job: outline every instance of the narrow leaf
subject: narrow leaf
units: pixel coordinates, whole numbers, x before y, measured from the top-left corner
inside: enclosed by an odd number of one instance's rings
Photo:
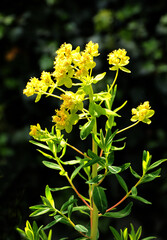
[[[145,175],[141,182],[142,183],[143,183],[152,181],[156,178],[161,176],[159,175],[161,171],[161,169],[159,169],[151,173]]]
[[[77,199],[72,198],[70,197],[68,201],[63,204],[60,211],[63,211],[67,209],[69,205],[73,204],[77,202]]]
[[[133,176],[139,179],[141,178],[141,176],[135,172],[132,168],[131,166],[130,169],[130,170]]]
[[[100,213],[104,214],[107,208],[107,204],[108,206],[106,195],[103,188],[101,187],[94,187],[93,195],[93,199],[94,201],[96,206],[100,212]]]
[[[78,166],[73,172],[71,175],[70,180],[71,178],[71,182],[73,180],[82,168],[83,167],[83,163],[82,165]]]
[[[120,175],[116,174],[117,179],[122,188],[124,189],[126,193],[128,193],[128,189],[127,185],[124,180]]]
[[[88,232],[88,229],[82,225],[77,224],[76,226],[75,224],[75,230],[77,230],[79,232],[84,232],[84,233]]]
[[[46,197],[49,201],[54,208],[54,202],[50,189],[48,185],[47,185],[45,189],[45,195]]]
[[[50,188],[51,191],[58,191],[65,190],[71,188],[71,186],[63,186],[65,187],[55,188]]]
[[[117,212],[108,212],[103,215],[103,216],[107,217],[116,218],[122,218],[128,216],[130,214],[133,203],[132,202],[128,204],[124,209]]]
[[[86,139],[87,137],[91,132],[95,123],[95,118],[91,118],[91,120],[86,123],[86,124],[81,127],[80,136],[82,140]]]
[[[30,140],[29,142],[39,147],[43,148],[47,150],[49,150],[49,147],[47,145],[37,142],[33,140]]]
[[[158,237],[151,236],[149,237],[144,238],[141,240],[149,240],[156,239]]]
[[[50,208],[46,208],[42,209],[39,209],[35,211],[31,214],[30,213],[30,217],[34,217],[42,215],[50,211]]]
[[[111,226],[109,227],[112,232],[112,233],[114,236],[116,240],[121,240],[122,239],[119,233],[116,229]]]
[[[120,172],[121,170],[121,168],[116,166],[108,166],[109,171],[113,174],[116,174]]]
[[[151,202],[143,198],[144,197],[136,196],[132,195],[132,197],[130,194],[130,197],[140,201],[146,204],[153,204]]]
[[[61,170],[60,166],[57,164],[47,161],[43,161],[42,163],[47,167],[55,170]]]
[[[38,149],[37,149],[41,154],[47,158],[52,159],[54,159],[54,157],[49,154],[46,153]]]
[[[149,165],[151,166],[147,169],[150,170],[157,167],[158,166],[162,163],[166,161],[167,161],[167,159],[162,159],[157,161],[151,165]]]
[[[100,174],[90,180],[85,183],[89,184],[94,184],[99,182],[104,176],[105,175]]]

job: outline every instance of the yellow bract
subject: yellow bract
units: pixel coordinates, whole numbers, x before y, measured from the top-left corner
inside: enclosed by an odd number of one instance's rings
[[[127,54],[127,51],[124,49],[119,49],[117,50],[112,51],[114,52],[109,53],[108,58],[109,64],[111,65],[115,65],[109,70],[118,70],[119,68],[123,71],[130,73],[130,70],[129,70],[123,67],[126,66],[129,62],[130,57],[125,55]]]
[[[151,108],[149,102],[150,101],[145,101],[144,103],[139,105],[137,108],[133,108],[132,111],[132,115],[133,115],[131,119],[132,122],[139,121],[141,121],[145,123],[150,124],[151,122],[151,120],[149,118],[153,116],[155,112],[154,110],[150,109]]]

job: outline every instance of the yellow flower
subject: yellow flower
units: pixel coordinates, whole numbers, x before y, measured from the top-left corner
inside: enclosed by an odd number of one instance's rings
[[[87,52],[91,55],[95,57],[99,55],[98,50],[99,46],[98,43],[94,43],[91,41],[86,45],[85,52]]]
[[[116,50],[112,51],[114,52],[109,53],[108,58],[109,64],[111,65],[115,65],[109,69],[111,70],[115,70],[114,71],[119,69],[119,68],[123,71],[130,73],[130,70],[127,69],[123,66],[126,66],[129,62],[130,57],[128,56],[126,56],[127,51],[124,49],[120,49]]]
[[[41,81],[45,84],[47,85],[45,86],[49,86],[48,87],[54,83],[51,78],[51,74],[48,72],[43,71],[41,74]]]
[[[70,133],[72,130],[72,125],[74,125],[78,122],[79,118],[77,114],[73,113],[75,114],[69,114],[65,109],[61,108],[60,110],[56,110],[56,116],[55,114],[52,118],[52,121],[55,122],[56,127],[61,130],[65,129],[67,133]]]
[[[23,91],[23,95],[24,93],[27,97],[31,96],[36,93],[40,92],[40,89],[41,91],[44,87],[44,83],[39,80],[38,78],[34,77],[33,78],[32,77],[28,83],[27,83],[26,87]]]
[[[68,91],[66,91],[65,94],[62,94],[61,97],[63,101],[62,106],[61,104],[61,109],[63,109],[70,110],[72,114],[73,113],[75,112],[75,113],[79,110],[81,111],[83,108],[84,93],[83,91],[79,91],[75,93]]]
[[[64,129],[66,125],[66,121],[68,120],[69,114],[66,110],[62,109],[60,110],[56,110],[55,109],[56,113],[57,114],[52,117],[52,121],[56,123],[56,125],[60,130]]]
[[[137,108],[133,108],[132,111],[132,115],[133,115],[131,119],[132,122],[139,121],[141,121],[145,123],[150,124],[151,122],[151,120],[149,118],[153,116],[155,112],[154,110],[150,109],[151,108],[149,102],[150,101],[145,101],[144,103],[139,105]]]
[[[30,131],[29,135],[35,138],[36,138],[40,137],[41,133],[41,128],[40,124],[36,124],[38,125],[31,125],[30,127]]]

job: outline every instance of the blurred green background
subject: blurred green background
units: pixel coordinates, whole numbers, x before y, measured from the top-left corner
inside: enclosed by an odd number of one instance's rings
[[[51,117],[54,113],[56,102],[49,98],[44,98],[35,104],[34,99],[23,96],[22,92],[29,78],[33,76],[39,77],[42,70],[52,71],[55,52],[63,42],[71,43],[75,47],[79,45],[83,47],[90,40],[99,43],[101,55],[97,59],[96,74],[107,70],[109,83],[113,78],[113,73],[108,71],[107,54],[117,48],[125,48],[131,58],[128,68],[132,70],[132,74],[120,73],[118,83],[118,93],[115,108],[128,99],[128,103],[121,112],[123,118],[119,118],[119,126],[122,128],[129,125],[132,107],[136,107],[142,102],[149,100],[152,107],[156,112],[150,127],[143,124],[127,132],[127,147],[122,153],[116,153],[116,161],[132,161],[132,167],[140,173],[142,152],[145,149],[150,151],[155,161],[162,158],[167,158],[167,126],[166,122],[167,110],[167,0],[152,1],[136,0],[91,0],[70,1],[64,0],[33,0],[25,1],[21,0],[13,1],[5,0],[0,9],[0,142],[0,240],[17,240],[22,239],[15,229],[19,227],[24,228],[26,220],[30,214],[29,207],[40,202],[40,195],[44,195],[44,190],[46,183],[51,187],[61,186],[66,182],[57,176],[57,172],[45,168],[42,164],[42,157],[29,142],[29,125],[39,123],[43,128],[52,126]],[[133,223],[136,227],[143,226],[143,236],[156,235],[158,240],[166,240],[167,216],[167,165],[163,164],[162,177],[139,188],[139,194],[154,203],[150,206],[135,202],[132,213],[128,218],[120,220],[112,220],[104,219],[100,226],[102,234],[104,240],[113,239],[107,231],[107,226],[112,225],[118,228],[129,227],[129,222]],[[110,197],[113,204],[124,196],[117,183],[113,177],[113,184]],[[73,144],[86,149],[86,141],[82,147],[77,141],[74,133],[68,138]],[[64,236],[64,226],[58,225],[58,229],[53,239]],[[48,223],[46,218],[38,218],[39,225]],[[56,197],[59,203],[66,197],[66,193]],[[72,235],[70,239],[74,238],[71,229],[67,229],[66,234]],[[102,81],[97,88],[103,90],[105,86]],[[127,175],[126,181],[132,182],[131,177]],[[69,152],[69,157],[72,157],[73,152]]]

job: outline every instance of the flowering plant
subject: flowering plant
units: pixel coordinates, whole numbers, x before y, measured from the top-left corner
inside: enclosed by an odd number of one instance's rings
[[[88,239],[97,240],[100,236],[98,224],[102,218],[123,218],[130,214],[133,203],[129,203],[122,209],[117,209],[127,198],[131,199],[135,199],[150,205],[149,201],[138,195],[138,186],[144,183],[149,182],[160,176],[161,169],[154,169],[167,159],[161,159],[151,164],[151,154],[147,151],[143,151],[142,162],[142,173],[140,174],[133,170],[130,162],[120,165],[114,157],[114,152],[125,148],[125,137],[119,137],[120,133],[125,131],[141,122],[148,124],[152,123],[150,119],[154,114],[154,110],[152,110],[148,100],[132,110],[131,125],[120,130],[116,124],[116,119],[121,116],[118,112],[124,107],[127,101],[117,108],[113,109],[113,103],[115,99],[117,90],[116,82],[119,70],[130,73],[130,70],[125,67],[129,62],[129,58],[125,49],[119,49],[109,53],[108,58],[109,64],[111,65],[110,70],[116,72],[115,77],[111,84],[107,85],[105,91],[95,93],[92,86],[105,78],[106,72],[93,76],[92,71],[96,64],[93,58],[99,55],[98,48],[98,44],[90,41],[86,46],[84,51],[80,51],[80,46],[73,50],[71,44],[64,43],[57,51],[54,63],[54,70],[52,73],[43,71],[39,80],[35,77],[31,78],[23,92],[27,96],[36,95],[35,103],[39,101],[42,95],[53,97],[61,100],[60,108],[55,110],[55,114],[52,118],[53,125],[50,131],[47,129],[42,130],[40,124],[30,126],[30,134],[35,140],[29,141],[39,147],[38,151],[46,158],[43,162],[45,166],[58,172],[62,177],[66,178],[69,185],[61,187],[57,186],[46,186],[45,191],[45,196],[41,196],[42,204],[29,207],[32,211],[31,217],[39,216],[47,213],[53,219],[45,226],[38,227],[35,221],[32,226],[28,220],[24,231],[20,229],[19,230],[28,240],[51,240],[52,234],[52,230],[58,222],[71,226],[78,234],[77,239]],[[106,195],[106,189],[103,187],[105,178],[115,175],[118,182],[125,192],[125,196],[111,207]],[[83,141],[91,136],[92,142],[92,147],[83,152],[68,142],[63,135],[63,131],[70,133],[77,122],[81,122],[80,129],[80,139]],[[136,233],[131,223],[131,230],[125,229],[119,232],[111,226],[110,229],[115,240],[138,240],[141,236],[142,231],[141,226]],[[65,190],[71,187],[75,193],[67,198],[59,209],[54,196],[54,191]],[[128,169],[137,180],[133,187],[128,188],[127,184],[121,174]],[[89,222],[87,225],[75,222],[75,212],[88,216]],[[77,177],[82,179],[85,183],[87,187],[87,194],[81,192],[76,186],[75,182]],[[69,147],[77,152],[75,159],[67,160],[65,154]],[[104,126],[98,130],[97,124],[101,116],[105,116]],[[120,148],[117,144],[117,142],[124,142]],[[72,168],[72,173],[67,171],[68,166]],[[55,89],[59,91],[59,95],[54,94]],[[152,239],[155,237],[147,237],[142,240]],[[48,236],[44,231],[50,229]]]

